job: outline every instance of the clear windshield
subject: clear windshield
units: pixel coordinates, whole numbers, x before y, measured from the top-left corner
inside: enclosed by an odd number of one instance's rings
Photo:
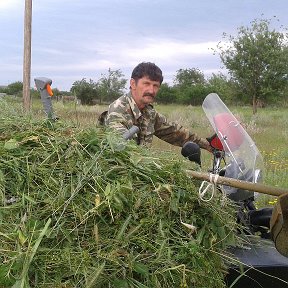
[[[225,177],[237,179],[255,183],[262,181],[263,173],[263,159],[259,151],[254,142],[236,118],[222,101],[216,93],[210,93],[205,99],[202,106],[205,113],[221,142],[225,152],[226,168]],[[236,201],[241,201],[253,196],[253,192],[246,191],[235,188],[234,187],[224,186],[224,191],[228,194],[230,198]]]

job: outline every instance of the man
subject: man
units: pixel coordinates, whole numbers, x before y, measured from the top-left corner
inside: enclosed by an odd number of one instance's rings
[[[105,125],[117,130],[122,134],[126,133],[134,124],[140,129],[135,138],[138,144],[150,146],[154,135],[163,140],[171,144],[182,147],[186,141],[192,141],[196,143],[202,148],[211,151],[211,147],[209,143],[206,139],[201,138],[194,133],[190,132],[182,126],[176,123],[168,122],[166,118],[154,109],[152,104],[154,101],[163,79],[162,70],[153,63],[148,62],[144,62],[137,65],[132,72],[130,83],[130,92],[128,95],[122,96],[110,104],[105,120]]]

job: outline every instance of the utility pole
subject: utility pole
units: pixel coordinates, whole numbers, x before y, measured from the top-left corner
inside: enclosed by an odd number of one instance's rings
[[[26,112],[29,112],[31,107],[30,91],[31,71],[31,43],[32,11],[32,0],[25,0],[25,7],[24,28],[24,50],[23,71],[23,107]]]

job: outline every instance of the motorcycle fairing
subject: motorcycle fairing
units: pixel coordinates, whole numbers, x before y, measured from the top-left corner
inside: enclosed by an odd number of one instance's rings
[[[227,164],[225,171],[225,177],[256,183],[261,181],[263,177],[263,159],[259,151],[254,142],[245,130],[239,121],[231,112],[216,93],[211,93],[203,101],[202,107],[214,130],[222,144],[225,154],[225,160]],[[227,186],[223,186],[223,188],[228,197],[235,201],[242,201],[254,196],[253,192],[248,191]]]

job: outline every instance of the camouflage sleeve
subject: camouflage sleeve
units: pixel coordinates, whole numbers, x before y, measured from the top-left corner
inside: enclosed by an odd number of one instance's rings
[[[129,126],[128,124],[127,113],[124,108],[125,107],[117,107],[117,109],[114,109],[114,108],[110,106],[108,110],[108,113],[105,120],[105,125],[111,128],[116,130],[122,135],[127,131],[128,131]]]
[[[187,141],[192,141],[198,144],[201,148],[211,151],[211,148],[209,142],[205,139],[200,137],[195,133],[190,132],[189,130],[185,128],[181,125],[172,122],[168,122],[165,116],[161,115],[160,113],[156,113],[155,130],[155,136],[171,144],[182,147]]]
[[[112,103],[109,106],[105,121],[105,126],[107,126],[119,132],[119,134],[123,135],[133,125],[133,123],[131,115],[132,113],[130,107],[127,102],[127,100],[125,97],[121,97],[116,100]]]

